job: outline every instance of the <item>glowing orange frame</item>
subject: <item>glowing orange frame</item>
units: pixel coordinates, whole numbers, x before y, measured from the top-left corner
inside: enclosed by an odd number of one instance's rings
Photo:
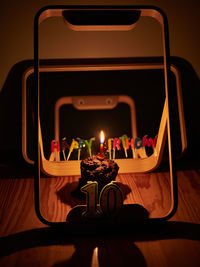
[[[34,23],[34,74],[36,88],[34,98],[34,110],[35,112],[34,127],[36,152],[34,160],[35,160],[35,206],[37,215],[43,223],[50,225],[68,225],[71,223],[63,222],[49,222],[40,214],[40,202],[39,195],[40,173],[41,167],[44,171],[49,166],[45,166],[49,162],[44,160],[41,143],[42,138],[41,135],[39,115],[39,70],[40,72],[39,64],[38,33],[39,25],[41,22],[49,17],[62,17],[64,11],[68,10],[81,11],[81,12],[98,10],[102,11],[139,11],[141,16],[148,16],[156,19],[160,24],[162,29],[163,51],[164,65],[163,63],[165,82],[165,93],[166,97],[159,131],[163,137],[167,132],[168,139],[169,161],[171,189],[171,207],[166,217],[149,219],[150,220],[163,220],[168,219],[175,213],[177,206],[177,188],[176,173],[173,167],[173,157],[171,147],[171,136],[173,133],[170,127],[170,120],[172,107],[171,98],[172,93],[168,85],[169,81],[169,77],[168,75],[170,66],[169,61],[169,46],[168,25],[166,16],[161,10],[155,7],[147,6],[118,6],[116,7],[110,6],[49,6],[41,9],[36,15]],[[94,30],[96,31],[101,30],[130,30],[135,25],[75,25],[69,24],[75,30]],[[125,166],[132,165],[133,159],[125,159]],[[158,136],[157,144],[161,147],[161,141]],[[183,129],[185,125],[181,124],[181,129]],[[153,165],[156,166],[155,162]]]
[[[136,114],[134,101],[127,96],[124,95],[116,96],[87,96],[65,97],[58,99],[55,105],[55,140],[59,140],[59,110],[62,105],[69,104],[73,104],[76,108],[87,109],[105,109],[103,108],[111,109],[115,107],[119,102],[123,102],[129,105],[131,113],[131,119],[132,137],[136,139],[137,135]],[[158,136],[158,140],[156,150],[156,156],[154,153],[151,157],[144,159],[115,159],[119,166],[120,166],[119,173],[141,173],[149,172],[157,168],[162,158],[162,154],[165,143],[166,129],[167,118],[166,111],[166,102],[164,106]],[[91,66],[41,66],[40,71],[44,72],[67,71],[74,71],[107,70],[122,70],[155,69],[161,69],[163,66],[157,63],[142,64],[134,63],[136,64],[116,65],[105,65],[100,67],[95,65]],[[42,133],[40,132],[41,162],[41,167],[43,172],[48,175],[55,176],[80,175],[80,161],[75,160],[56,162],[49,161],[45,158],[43,150]],[[25,160],[29,163],[33,164],[34,162],[27,156],[27,120],[26,107],[27,103],[26,90],[27,92],[26,83],[27,79],[33,72],[33,66],[24,72],[22,86],[22,152]],[[182,148],[182,152],[183,154],[187,146],[187,140],[186,136],[184,114],[183,109],[182,94],[179,71],[175,66],[171,65],[170,69],[174,74],[176,79],[178,102],[179,117],[181,134]],[[83,98],[87,100],[89,98],[93,106],[88,105],[88,104],[83,107],[78,105],[78,100]],[[108,98],[112,98],[113,102],[109,105],[105,105],[101,104]],[[137,164],[132,165],[132,160],[136,161]]]

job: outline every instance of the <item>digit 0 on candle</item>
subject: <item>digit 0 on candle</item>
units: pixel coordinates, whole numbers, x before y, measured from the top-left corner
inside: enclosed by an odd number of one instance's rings
[[[107,216],[116,216],[119,212],[121,209],[123,205],[123,196],[122,192],[116,183],[117,182],[112,181],[112,182],[106,185],[102,190],[100,194],[99,201],[100,206],[103,213],[104,214]]]

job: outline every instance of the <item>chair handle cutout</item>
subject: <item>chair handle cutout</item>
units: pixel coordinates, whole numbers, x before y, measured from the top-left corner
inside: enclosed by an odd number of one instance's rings
[[[64,10],[62,13],[64,20],[68,25],[68,26],[74,30],[101,30],[103,26],[104,31],[105,30],[128,30],[133,28],[140,17],[141,11],[135,10],[99,10],[93,9],[91,10]]]

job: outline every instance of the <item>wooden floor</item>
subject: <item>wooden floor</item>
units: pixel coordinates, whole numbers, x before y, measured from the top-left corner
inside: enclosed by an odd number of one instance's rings
[[[7,175],[0,180],[0,266],[151,266],[200,266],[200,172],[196,169],[186,171],[178,171],[179,205],[176,214],[160,228],[144,229],[143,233],[133,234],[109,234],[98,237],[86,236],[69,236],[64,232],[46,226],[39,221],[34,210],[34,183],[33,178],[10,177]],[[145,207],[151,217],[157,217],[164,216],[170,207],[170,184],[167,172],[142,175],[122,174],[116,178],[124,194],[124,203],[137,203]],[[74,190],[78,183],[78,177],[62,177],[58,178],[42,178],[40,187],[41,191],[41,210],[44,217],[52,221],[65,221],[67,214],[71,208],[84,202],[72,197],[70,192]]]
[[[148,212],[150,218],[163,217],[169,212],[171,205],[171,192],[170,187],[169,172],[159,172],[161,173],[141,174],[121,174],[117,176],[117,182],[123,193],[124,199],[124,204],[138,204],[145,208]],[[41,178],[40,189],[40,200],[41,212],[44,218],[49,221],[58,222],[60,221],[65,222],[66,220],[66,216],[70,210],[72,208],[77,205],[81,205],[85,204],[85,201],[71,196],[71,192],[73,192],[78,186],[78,177],[73,176],[69,177],[45,178]]]

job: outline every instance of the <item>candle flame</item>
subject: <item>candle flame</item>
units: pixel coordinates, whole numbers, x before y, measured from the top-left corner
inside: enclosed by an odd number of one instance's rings
[[[103,144],[105,139],[105,136],[103,131],[101,131],[100,134],[100,143]]]

